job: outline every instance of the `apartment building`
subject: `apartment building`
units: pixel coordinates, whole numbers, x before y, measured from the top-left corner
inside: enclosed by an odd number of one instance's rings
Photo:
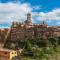
[[[17,55],[17,51],[8,49],[0,48],[0,60],[10,60],[14,59]]]

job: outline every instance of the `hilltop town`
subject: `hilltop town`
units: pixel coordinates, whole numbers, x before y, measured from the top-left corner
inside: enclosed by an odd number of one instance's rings
[[[28,39],[29,40],[30,39],[38,41],[40,39],[40,40],[43,40],[43,42],[45,42],[44,47],[45,47],[45,44],[47,44],[46,40],[47,41],[47,39],[49,39],[49,38],[55,38],[56,39],[56,38],[60,38],[60,26],[49,26],[48,25],[44,23],[44,21],[42,22],[42,24],[34,24],[31,22],[31,13],[27,13],[27,19],[24,21],[24,23],[21,23],[21,22],[16,22],[14,21],[14,22],[12,22],[12,24],[10,28],[4,28],[4,29],[0,29],[0,48],[4,48],[7,49],[8,48],[9,49],[9,46],[8,45],[9,45],[9,42],[14,45],[13,46],[16,44],[16,46],[13,48],[13,50],[22,49],[23,50],[24,47],[25,47],[25,44],[24,43]],[[19,43],[19,46],[17,46],[18,42],[21,42]],[[10,49],[12,49],[10,46]],[[58,41],[60,41],[59,39]],[[46,45],[47,47],[48,45]],[[13,43],[14,43],[14,44]],[[15,56],[16,56],[16,55]],[[8,60],[8,59],[7,60]]]
[[[9,40],[16,41],[21,40],[25,40],[25,38],[38,38],[45,37],[43,38],[54,37],[60,37],[60,26],[48,26],[48,25],[44,23],[44,22],[43,20],[42,24],[33,24],[31,21],[31,14],[29,13],[27,13],[27,19],[23,22],[25,23],[18,22],[14,22],[16,21],[12,22],[12,24],[10,28],[8,28],[0,29],[0,42],[4,42],[3,43],[8,39]]]

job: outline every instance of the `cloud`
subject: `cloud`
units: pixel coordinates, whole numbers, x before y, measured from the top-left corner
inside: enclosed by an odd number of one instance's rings
[[[33,6],[33,8],[32,6],[33,10],[40,10],[41,8],[41,6]]]
[[[22,22],[26,20],[26,14],[29,12],[31,12],[32,16],[32,22],[35,23],[37,22],[38,24],[40,20],[41,22],[42,20],[47,21],[51,23],[53,19],[54,20],[57,20],[59,22],[60,20],[60,8],[56,9],[54,9],[51,11],[46,13],[44,12],[36,12],[38,11],[34,12],[32,11],[36,10],[40,9],[39,10],[43,8],[40,6],[32,6],[28,3],[23,3],[19,2],[15,3],[9,2],[11,3],[0,3],[0,25],[2,22],[3,25],[6,23],[10,24],[12,21],[17,21]],[[58,23],[56,24],[60,24],[60,23]],[[4,23],[4,24],[3,24],[3,23]]]
[[[22,22],[22,21],[26,20],[26,15],[27,13],[32,11],[32,9],[30,5],[31,4],[26,3],[20,4],[22,3],[0,3],[0,23],[5,22],[11,23],[13,21],[18,21]]]
[[[59,20],[60,22],[60,8],[58,9],[54,9],[51,11],[46,13],[44,12],[38,12],[40,13],[35,12],[33,15],[33,17],[36,19],[32,19],[36,21],[36,20],[38,21],[42,21],[42,20],[51,22],[53,20]]]

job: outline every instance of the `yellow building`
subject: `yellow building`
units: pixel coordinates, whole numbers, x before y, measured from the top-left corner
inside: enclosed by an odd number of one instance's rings
[[[11,60],[15,57],[17,56],[17,51],[13,50],[6,49],[0,48],[0,60]]]

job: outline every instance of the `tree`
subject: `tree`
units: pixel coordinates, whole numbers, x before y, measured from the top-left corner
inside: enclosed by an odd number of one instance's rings
[[[28,39],[25,44],[25,48],[27,51],[31,51],[32,49],[32,45],[30,41]]]
[[[58,43],[58,40],[55,38],[50,38],[48,39],[49,43],[53,45],[53,47],[57,47]]]

